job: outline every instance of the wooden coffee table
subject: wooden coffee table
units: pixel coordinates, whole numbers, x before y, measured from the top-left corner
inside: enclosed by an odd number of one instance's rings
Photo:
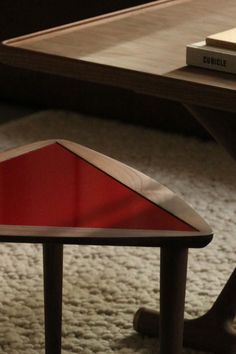
[[[62,279],[63,269],[63,244],[110,245],[161,247],[160,314],[161,354],[180,354],[182,346],[184,306],[188,247],[204,247],[212,240],[212,231],[197,213],[167,188],[136,170],[106,156],[82,146],[65,140],[50,140],[33,144],[5,152],[0,154],[0,242],[23,242],[43,244],[44,275],[45,320],[46,354],[61,354]]]
[[[207,35],[235,27],[236,5],[235,0],[220,0],[216,2],[212,0],[158,0],[144,5],[67,25],[20,37],[3,42],[0,48],[0,64],[69,77],[83,81],[109,85],[151,95],[157,96],[180,102],[186,106],[193,114],[231,154],[235,159],[236,153],[236,147],[234,143],[236,124],[235,116],[236,106],[236,86],[235,75],[185,66],[185,48],[187,44],[203,40]]]
[[[236,146],[235,142],[236,122],[236,76],[227,73],[223,73],[186,66],[185,61],[185,49],[187,44],[203,40],[207,35],[235,27],[236,9],[236,0],[218,0],[216,5],[215,0],[159,0],[145,5],[95,18],[51,29],[6,41],[0,47],[0,62],[5,65],[54,74],[66,77],[72,77],[81,81],[103,84],[161,97],[180,102],[192,113],[227,150],[236,160]],[[226,335],[226,340],[223,345],[236,346],[236,336],[227,330],[221,335]],[[236,272],[233,273],[226,287],[231,289],[230,294],[236,287]],[[219,350],[218,342],[214,341],[216,330],[209,330],[212,334],[211,349]],[[231,310],[229,318],[236,314],[236,303],[231,299]],[[225,323],[225,319],[219,323],[217,331],[221,333]],[[191,341],[187,338],[186,343],[195,346],[200,344]],[[202,349],[206,349],[205,344],[206,340],[202,345]],[[180,353],[177,348],[175,354]]]

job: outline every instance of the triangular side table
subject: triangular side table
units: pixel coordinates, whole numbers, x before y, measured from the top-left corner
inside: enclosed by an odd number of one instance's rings
[[[63,244],[146,246],[161,248],[160,316],[160,340],[161,354],[178,354],[182,353],[184,307],[188,248],[205,246],[212,240],[212,231],[202,218],[182,200],[168,189],[147,176],[124,164],[85,147],[65,140],[48,140],[0,153],[0,242],[23,242],[43,244],[44,267],[45,327],[46,354],[61,354],[62,279],[63,271]]]

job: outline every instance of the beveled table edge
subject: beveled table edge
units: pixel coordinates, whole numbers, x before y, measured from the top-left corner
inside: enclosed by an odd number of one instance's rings
[[[52,139],[41,141],[12,149],[0,153],[0,163],[4,161],[55,143],[60,145],[104,172],[116,180],[145,198],[196,229],[196,231],[191,232],[160,230],[135,230],[111,229],[102,229],[107,236],[105,237],[114,237],[118,235],[126,236],[135,235],[137,237],[145,235],[152,237],[178,237],[182,236],[192,238],[207,236],[212,235],[212,231],[209,225],[188,205],[180,198],[170,190],[153,179],[125,164],[96,151],[73,142],[62,139]],[[89,233],[101,235],[101,230],[95,229],[73,228],[59,228],[28,226],[0,225],[0,234],[5,235],[16,235],[16,233],[27,232],[27,235],[43,236],[41,232],[45,232],[53,236],[60,236],[61,232],[72,237],[83,237],[84,232],[88,236]]]

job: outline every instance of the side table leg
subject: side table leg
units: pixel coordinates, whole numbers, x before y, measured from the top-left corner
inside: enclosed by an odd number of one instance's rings
[[[59,244],[45,243],[43,246],[43,258],[44,280],[44,301],[45,323],[45,354],[61,354],[61,337],[62,315],[62,289],[63,267],[63,245]]]
[[[188,251],[188,248],[162,247],[161,250],[161,263],[160,286],[160,354],[182,354],[183,338],[184,314],[185,293]]]

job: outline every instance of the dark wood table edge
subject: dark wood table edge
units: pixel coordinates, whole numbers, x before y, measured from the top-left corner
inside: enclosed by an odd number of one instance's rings
[[[203,107],[231,112],[235,112],[236,91],[227,89],[227,98],[225,95],[225,88],[213,86],[198,82],[192,82],[187,80],[175,77],[175,74],[169,73],[162,75],[155,75],[151,73],[139,72],[129,69],[90,62],[61,57],[56,55],[49,55],[45,53],[35,52],[21,48],[13,47],[2,42],[0,45],[0,63],[7,67],[23,68],[27,70],[46,73],[79,80],[96,84],[106,85],[117,88],[131,90],[138,93],[154,96],[182,103],[187,106],[198,106],[199,104]],[[192,71],[209,72],[209,70],[200,68],[191,68]],[[189,70],[189,67],[185,66],[176,70]]]

